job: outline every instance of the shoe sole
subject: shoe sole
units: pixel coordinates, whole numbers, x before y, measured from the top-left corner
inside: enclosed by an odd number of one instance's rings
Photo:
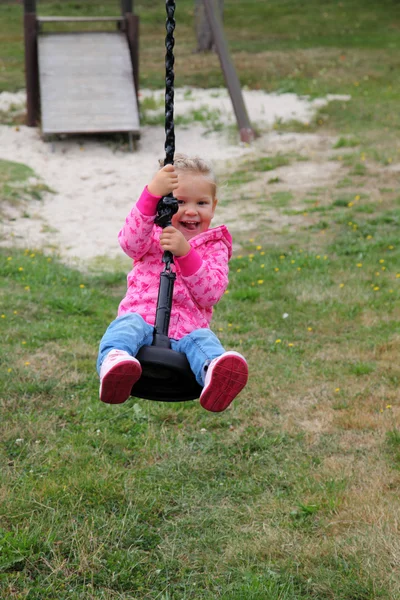
[[[112,404],[120,404],[125,402],[130,396],[133,385],[137,382],[141,375],[142,370],[139,364],[132,361],[124,361],[119,363],[106,374],[102,380],[100,394],[100,400],[105,403]]]
[[[200,400],[202,407],[211,412],[221,412],[226,409],[245,386],[248,379],[248,367],[246,362],[241,358],[237,356],[227,356],[219,361],[214,367],[211,375],[211,379],[206,389],[204,389],[201,395]]]

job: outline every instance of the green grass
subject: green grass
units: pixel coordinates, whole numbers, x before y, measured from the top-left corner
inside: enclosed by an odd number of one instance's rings
[[[297,244],[280,235],[278,244],[256,229],[251,239],[241,236],[243,252],[232,259],[230,289],[216,310],[214,328],[226,346],[247,355],[251,371],[250,383],[232,409],[219,416],[203,412],[198,403],[164,404],[132,399],[123,406],[104,406],[98,402],[98,382],[94,367],[98,342],[125,289],[124,272],[86,276],[39,252],[8,250],[0,251],[1,345],[0,355],[1,441],[0,519],[1,529],[0,589],[6,598],[191,598],[319,600],[395,598],[400,589],[389,562],[397,542],[394,526],[400,508],[396,490],[389,485],[398,466],[398,433],[393,428],[393,416],[398,414],[399,353],[400,248],[397,241],[398,211],[389,201],[372,215],[363,215],[355,230],[341,217],[342,205],[336,205],[325,242],[312,230],[299,231]]]

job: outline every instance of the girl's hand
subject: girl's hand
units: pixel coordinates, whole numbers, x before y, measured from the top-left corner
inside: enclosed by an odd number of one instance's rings
[[[179,257],[184,256],[190,251],[191,247],[189,243],[185,238],[183,234],[172,226],[167,226],[169,227],[164,228],[160,237],[160,245],[164,251],[168,250],[175,256]]]
[[[176,171],[174,165],[169,164],[166,165],[156,173],[152,180],[148,185],[148,190],[152,195],[157,196],[165,196],[174,191],[178,186],[178,176]]]

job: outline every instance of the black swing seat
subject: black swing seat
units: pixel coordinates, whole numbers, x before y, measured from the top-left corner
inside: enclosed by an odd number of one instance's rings
[[[202,388],[197,382],[184,353],[174,351],[169,347],[165,347],[157,345],[145,346],[140,349],[136,357],[142,365],[142,374],[140,378],[132,388],[131,395],[142,399],[170,402],[178,402],[197,399],[201,395]]]

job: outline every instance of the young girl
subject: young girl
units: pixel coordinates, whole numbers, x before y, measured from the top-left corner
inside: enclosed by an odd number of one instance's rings
[[[129,214],[119,235],[119,243],[124,252],[134,260],[133,268],[127,277],[127,293],[119,306],[117,319],[111,323],[100,343],[97,369],[100,376],[100,399],[104,402],[114,404],[125,402],[130,395],[131,389],[141,375],[141,365],[135,357],[141,347],[152,343],[156,311],[162,254],[167,250],[173,254],[176,274],[169,331],[172,349],[185,354],[198,383],[203,387],[199,402],[206,410],[217,412],[225,410],[247,383],[248,367],[244,357],[235,351],[225,351],[218,339],[209,328],[213,307],[220,299],[228,284],[228,264],[232,251],[232,239],[226,227],[209,228],[217,205],[215,177],[209,165],[200,158],[190,158],[184,155],[175,155],[174,165],[167,165],[160,169],[142,193],[138,201]],[[178,211],[172,218],[172,225],[162,229],[154,224],[158,200],[170,193],[178,200]]]

